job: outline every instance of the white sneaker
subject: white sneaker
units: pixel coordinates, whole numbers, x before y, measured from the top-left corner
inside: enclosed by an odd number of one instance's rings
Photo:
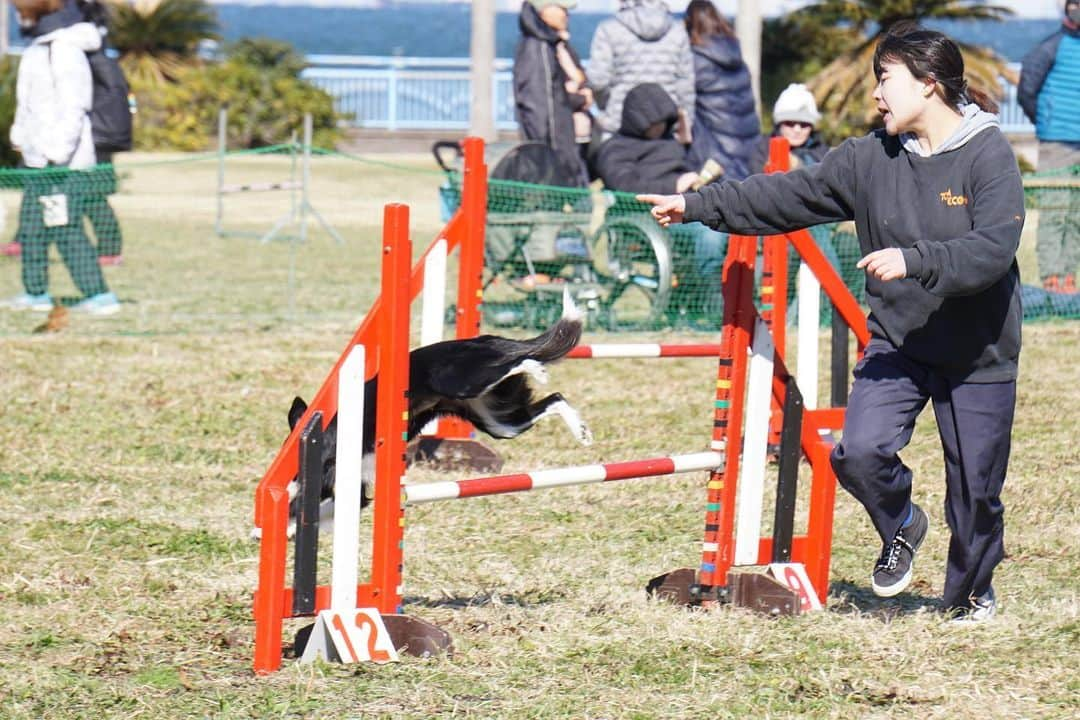
[[[996,613],[996,597],[992,587],[979,597],[970,597],[968,607],[953,608],[950,623],[959,626],[967,626],[985,622],[993,618]]]
[[[18,310],[30,310],[40,312],[47,312],[51,310],[54,304],[51,296],[47,293],[37,295],[33,295],[28,293],[23,293],[2,302],[0,305],[9,309]]]
[[[120,304],[113,292],[105,292],[87,298],[72,306],[71,310],[74,312],[86,313],[94,315],[109,315],[116,314],[120,309]]]

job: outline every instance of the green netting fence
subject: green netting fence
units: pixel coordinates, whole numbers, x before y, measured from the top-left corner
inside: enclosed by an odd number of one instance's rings
[[[428,156],[405,157],[392,164],[341,153],[313,150],[307,191],[288,183],[300,180],[294,144],[226,154],[222,179],[218,154],[119,154],[114,163],[85,171],[0,169],[0,306],[0,335],[17,335],[46,330],[94,334],[184,334],[281,329],[300,324],[327,326],[330,333],[347,334],[360,322],[378,294],[383,205],[398,200],[411,205],[414,248],[419,252],[431,242],[443,226],[438,209],[438,189],[443,177]],[[103,315],[79,303],[102,292],[116,295],[115,314]],[[43,199],[63,194],[67,222],[56,224],[58,210],[47,208]],[[44,298],[29,307],[11,308],[10,300],[29,293]],[[218,193],[221,184],[276,191]],[[270,242],[259,242],[276,223],[285,221]],[[305,195],[313,210],[303,217],[299,202]],[[23,276],[27,268],[38,275],[28,289]],[[107,210],[116,223],[101,220]],[[339,235],[326,232],[320,218]]]
[[[495,179],[489,180],[484,293],[485,321],[495,326],[543,327],[559,314],[563,288],[569,288],[596,328],[617,331],[677,328],[713,330],[719,327],[722,308],[720,271],[727,249],[728,236],[696,223],[661,228],[631,194],[595,189],[568,189]],[[1029,214],[1020,251],[1025,319],[1080,318],[1080,300],[1074,281],[1080,258],[1080,182],[1075,181],[1080,166],[1056,173],[1028,176],[1025,191]],[[863,299],[865,276],[856,266],[861,253],[853,222],[813,227],[809,232],[857,299]],[[1047,241],[1064,246],[1060,284],[1052,291],[1044,288],[1039,268]],[[789,247],[787,274],[789,320],[796,320],[798,255]],[[460,177],[450,171],[440,191],[445,217],[460,203]],[[832,313],[830,303],[822,292],[820,323],[829,324]]]
[[[331,236],[311,216],[304,232],[297,211],[300,189],[221,196],[220,155],[118,156],[116,163],[83,171],[0,169],[0,249],[0,334],[23,334],[38,330],[116,334],[195,333],[277,329],[297,324],[321,324],[343,334],[360,322],[377,294],[383,204],[398,201],[410,204],[413,243],[417,255],[433,240],[460,199],[460,175],[439,170],[429,156],[398,157],[389,162],[329,151],[313,151],[305,196],[338,237]],[[562,289],[569,286],[595,330],[716,330],[721,316],[720,272],[728,237],[697,224],[661,229],[630,195],[590,189],[567,189],[492,179],[489,184],[484,283],[484,322],[488,328],[529,329],[545,325],[560,312]],[[1080,234],[1080,166],[1068,170],[1025,177],[1028,216],[1019,253],[1026,319],[1080,318],[1080,297],[1074,289]],[[224,159],[225,183],[270,187],[295,177],[296,145],[285,145],[253,151],[229,152]],[[851,225],[816,227],[810,232],[857,298],[863,294],[863,274],[854,267],[860,251]],[[1046,289],[1039,264],[1053,261],[1066,264],[1052,289]],[[453,303],[457,260],[451,256],[447,303]],[[81,305],[87,298],[113,294],[118,304]],[[277,221],[285,221],[272,242],[258,242]],[[794,297],[796,258],[789,261],[789,297]],[[830,309],[823,301],[821,322],[828,322]],[[20,310],[10,301],[27,295]],[[1057,256],[1045,248],[1057,241]]]

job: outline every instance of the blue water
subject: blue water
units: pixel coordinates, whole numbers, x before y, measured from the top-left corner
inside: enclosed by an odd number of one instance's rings
[[[289,41],[305,53],[442,57],[467,57],[469,52],[470,24],[470,6],[461,4],[406,6],[390,9],[318,8],[270,5],[257,6],[215,5],[225,40],[232,40],[245,36],[265,36]],[[941,21],[929,24],[962,41],[991,47],[1010,61],[1019,61],[1030,48],[1057,28],[1059,21],[1023,19],[1001,23],[969,21]],[[588,57],[591,38],[599,22],[609,16],[604,14],[573,13],[571,17],[571,42],[582,57]],[[517,13],[498,13],[496,20],[496,56],[512,59],[519,32]]]
[[[214,5],[225,42],[252,35],[287,40],[305,54],[343,54],[384,56],[467,57],[469,53],[470,7],[463,4],[410,5],[383,9],[290,6],[286,5],[222,5]],[[1011,61],[1019,61],[1029,49],[1056,29],[1059,21],[1023,19],[1004,22],[940,21],[930,24],[962,41],[989,46]],[[582,57],[587,58],[591,39],[597,25],[609,15],[590,13],[573,13],[571,19],[571,43]],[[498,13],[496,20],[496,56],[512,59],[519,34],[517,13]],[[22,44],[13,16],[10,23],[13,44]]]

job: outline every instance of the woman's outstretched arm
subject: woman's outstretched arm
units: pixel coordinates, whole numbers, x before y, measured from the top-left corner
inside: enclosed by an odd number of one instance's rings
[[[639,195],[638,200],[653,205],[652,214],[663,226],[670,223],[698,221],[722,231],[751,235],[765,235],[778,234],[819,224],[853,219],[856,178],[854,141],[848,141],[826,155],[821,164],[782,174],[755,175],[741,182],[730,181],[706,186],[699,192],[675,196]]]

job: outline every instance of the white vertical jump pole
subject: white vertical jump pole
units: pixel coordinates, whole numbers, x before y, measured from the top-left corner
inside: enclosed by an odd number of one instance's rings
[[[759,317],[755,325],[746,394],[747,413],[743,443],[743,469],[739,480],[737,505],[738,511],[735,540],[734,565],[757,565],[758,556],[766,465],[775,346],[767,324]]]
[[[356,609],[358,578],[358,559],[362,480],[362,463],[364,400],[365,347],[358,344],[353,347],[338,373],[338,438],[351,438],[351,442],[338,443],[336,460],[337,464],[335,488],[335,519],[333,527],[331,599],[330,610],[344,612]]]
[[[442,341],[444,332],[447,253],[447,240],[440,237],[431,247],[424,259],[424,270],[421,317],[420,345],[424,346]],[[439,420],[435,419],[427,423],[421,431],[422,435],[434,435],[437,431]]]
[[[446,273],[447,259],[447,243],[445,238],[438,238],[424,257],[424,269],[420,341],[420,345],[429,345],[443,340],[445,310]]]
[[[798,344],[796,374],[796,380],[806,410],[816,410],[819,379],[819,371],[818,367],[819,351],[820,284],[813,272],[805,263],[801,262],[798,275]]]

